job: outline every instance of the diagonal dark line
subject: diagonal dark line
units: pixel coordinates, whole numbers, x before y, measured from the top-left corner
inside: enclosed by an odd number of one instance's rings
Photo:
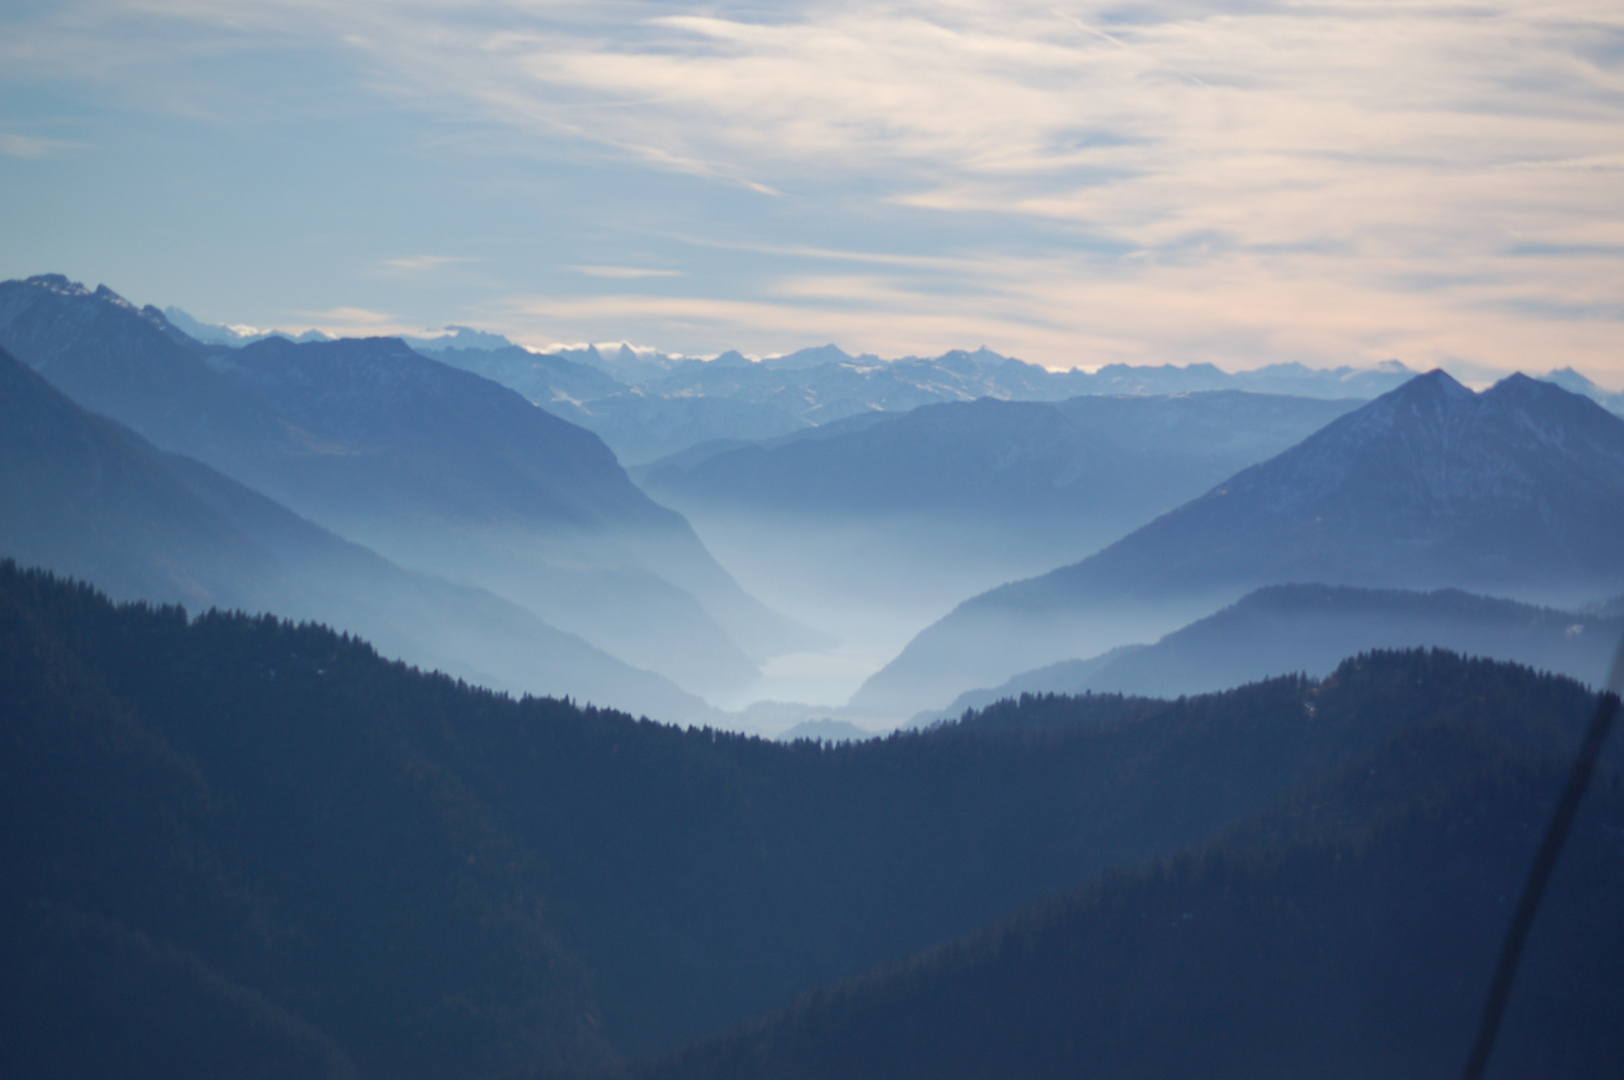
[[[1524,947],[1546,887],[1599,758],[1610,727],[1620,707],[1619,689],[1624,677],[1624,641],[1621,642],[1605,687],[1541,846],[1528,875],[1519,905],[1507,930],[1475,1043],[1461,1080],[1480,1080],[1487,1068]]]

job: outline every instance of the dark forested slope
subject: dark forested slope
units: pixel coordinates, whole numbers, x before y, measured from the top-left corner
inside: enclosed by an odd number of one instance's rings
[[[620,1074],[646,1080],[861,1080],[1096,1077],[1105,1080],[1244,1080],[1264,1076],[1330,1078],[1454,1076],[1470,1048],[1499,944],[1539,831],[1563,778],[1557,768],[1505,757],[1456,733],[1433,732],[1392,745],[1297,808],[1298,819],[1257,823],[1290,837],[1261,851],[1236,841],[1133,874],[1121,874],[898,967],[808,996],[794,1009],[734,1035]],[[1496,1077],[1624,1077],[1624,1031],[1617,1019],[1624,992],[1624,863],[1616,843],[1624,805],[1615,774],[1594,795],[1569,846],[1534,935],[1489,1074]],[[1395,801],[1376,778],[1431,764],[1456,770]],[[1346,829],[1313,829],[1309,810],[1358,820]]]
[[[1249,1080],[1256,1077],[1336,1078],[1456,1076],[1472,1044],[1503,934],[1569,766],[1563,741],[1538,732],[1564,693],[1524,671],[1411,652],[1347,664],[1314,695],[1323,706],[1369,713],[1391,707],[1393,686],[1406,684],[1429,702],[1381,740],[1229,831],[1221,840],[1133,872],[1118,872],[955,943],[803,998],[790,1009],[731,1034],[612,1074],[622,1080],[946,1080],[995,1076],[1121,1080]],[[1489,1076],[1624,1077],[1624,922],[1624,794],[1616,745],[1571,834],[1529,944]],[[1119,720],[1132,699],[1030,699],[1002,707],[1002,723],[1049,729],[1070,708],[1079,724]],[[1514,682],[1533,697],[1503,697]],[[1433,696],[1448,686],[1452,703]]]
[[[362,642],[269,619],[112,605],[88,589],[0,567],[0,702],[6,703],[0,789],[6,979],[0,998],[5,1074],[474,1076],[531,1064],[586,1068],[691,1040],[782,1006],[792,995],[944,942],[1101,874],[1206,841],[1425,722],[1472,725],[1520,752],[1558,756],[1570,750],[1592,703],[1582,686],[1516,668],[1427,653],[1373,656],[1321,684],[1290,678],[1180,702],[1116,701],[1103,712],[1044,698],[1049,727],[1034,731],[1017,716],[834,749],[681,729],[547,700],[513,701],[382,661]]]

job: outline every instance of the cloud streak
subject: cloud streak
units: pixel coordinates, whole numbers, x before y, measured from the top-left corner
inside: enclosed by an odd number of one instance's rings
[[[477,261],[472,258],[463,256],[419,255],[385,259],[383,265],[391,269],[415,273],[430,272],[448,266]]]
[[[1624,8],[1604,2],[1194,4],[1149,2],[1125,17],[1117,4],[971,0],[869,4],[800,0],[764,10],[662,3],[415,2],[112,0],[74,5],[75,27],[160,23],[167,40],[206,42],[216,51],[264,41],[343,56],[360,83],[395,105],[503,133],[507,152],[583,157],[624,173],[638,231],[751,250],[779,262],[746,282],[684,271],[688,296],[564,295],[502,310],[568,320],[575,336],[598,338],[708,327],[719,347],[732,335],[811,334],[814,317],[848,328],[853,346],[878,350],[904,332],[920,336],[909,352],[960,332],[1061,365],[1089,347],[1149,359],[1214,359],[1235,366],[1289,357],[1341,362],[1398,354],[1416,365],[1456,359],[1528,367],[1527,350],[1598,372],[1623,364],[1624,252]],[[637,203],[637,177],[661,172],[718,185],[698,220]],[[562,260],[576,275],[631,283],[674,276],[612,254],[603,263]],[[877,222],[869,248],[841,253],[804,220]],[[784,205],[741,224],[727,207],[769,193]],[[842,257],[869,267],[845,279],[815,265]],[[40,40],[72,34],[61,19]],[[14,53],[62,56],[59,46]]]
[[[679,270],[640,267],[595,265],[582,265],[573,267],[574,271],[589,277],[625,280],[681,276]]]
[[[54,155],[61,151],[72,149],[78,144],[69,141],[19,134],[0,130],[0,154],[16,158],[28,159],[45,157]]]

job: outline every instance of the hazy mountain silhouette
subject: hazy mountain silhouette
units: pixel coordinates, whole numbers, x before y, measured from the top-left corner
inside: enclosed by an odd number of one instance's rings
[[[768,440],[875,411],[904,412],[924,405],[980,399],[1056,402],[1079,395],[1160,395],[1235,390],[1336,399],[1369,398],[1396,386],[1414,373],[1393,362],[1364,369],[1317,370],[1290,363],[1232,375],[1210,365],[1143,367],[1110,365],[1092,373],[1080,369],[1056,372],[984,349],[887,360],[869,355],[852,357],[832,344],[752,362],[734,352],[706,361],[622,347],[605,351],[594,346],[535,355],[519,351],[463,352],[455,362],[520,391],[533,402],[601,435],[627,465],[647,464],[711,440]],[[600,394],[562,364],[594,369],[626,386]]]
[[[203,323],[184,310],[172,305],[161,310],[164,319],[188,336],[203,343],[237,347],[275,336],[301,342],[333,340],[331,336],[317,330],[309,330],[296,334],[275,330],[261,330],[257,328]]]
[[[791,742],[802,740],[835,743],[866,740],[879,737],[878,733],[864,729],[848,722],[825,718],[799,722],[775,737],[779,742]]]
[[[841,558],[877,565],[930,550],[934,559],[949,552],[985,573],[1007,577],[1080,557],[1200,493],[1228,475],[1296,443],[1357,403],[1220,391],[1168,397],[1078,397],[1054,404],[994,400],[928,405],[900,414],[870,412],[762,445],[699,447],[632,473],[644,488],[715,533],[736,519],[776,519],[786,536],[764,545],[778,551],[798,533],[810,537],[832,530],[872,530],[873,551]],[[803,572],[819,559],[815,547],[796,560]]]
[[[1569,367],[1552,371],[1541,377],[1545,381],[1551,382],[1573,393],[1588,397],[1615,414],[1624,414],[1624,393],[1607,391],[1583,375]]]
[[[1270,461],[1251,467],[1082,562],[974,597],[920,635],[852,700],[869,708],[939,707],[966,688],[999,683],[1017,672],[1135,640],[1149,640],[1265,584],[1300,582],[1412,588],[1453,587],[1569,605],[1617,590],[1624,577],[1624,421],[1584,398],[1517,374],[1476,395],[1437,370],[1350,413]]]
[[[659,676],[639,671],[487,592],[408,571],[305,520],[268,498],[187,457],[162,453],[123,425],[85,411],[21,363],[0,349],[0,554],[84,579],[120,599],[184,604],[191,609],[274,610],[288,617],[319,620],[367,637],[389,654],[500,689],[565,695],[675,719],[703,721],[715,715],[704,703]]]
[[[448,346],[430,349],[421,343],[407,342],[417,351],[428,352],[435,358],[453,367],[472,372],[513,389],[532,402],[576,423],[566,410],[583,401],[612,395],[625,390],[625,386],[600,369],[546,353],[533,353],[517,346],[494,349]]]
[[[0,285],[0,341],[81,404],[126,423],[163,448],[193,456],[396,561],[489,588],[621,657],[673,676],[691,690],[731,685],[754,677],[753,662],[795,642],[797,630],[746,595],[710,557],[681,516],[652,503],[628,478],[598,437],[537,409],[504,387],[423,356],[393,338],[299,344],[273,337],[240,349],[206,348],[173,328],[154,308],[138,311],[104,288],[93,294],[55,275]]]
[[[172,473],[159,452],[124,426],[85,411],[7,352],[0,349],[0,552],[95,582],[122,599],[142,597],[194,605],[241,606],[264,597],[262,586],[278,571],[270,551],[232,525]]]
[[[1463,654],[1516,662],[1601,686],[1624,628],[1624,615],[1564,612],[1510,601],[1485,598],[1450,589],[1427,593],[1313,585],[1282,585],[1259,588],[1229,607],[1163,637],[1156,644],[1120,647],[1094,659],[1064,661],[1018,675],[997,688],[968,691],[943,710],[916,716],[914,723],[930,723],[1024,694],[1096,692],[1165,697],[1216,691],[1278,675],[1301,673],[1317,678],[1329,675],[1344,657],[1371,650],[1438,646]]]

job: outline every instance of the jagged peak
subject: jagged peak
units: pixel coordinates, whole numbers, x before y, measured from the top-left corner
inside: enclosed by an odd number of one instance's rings
[[[1608,414],[1607,410],[1595,402],[1587,395],[1572,390],[1550,380],[1532,378],[1518,371],[1499,381],[1482,395],[1484,401],[1501,407],[1521,405],[1525,406],[1546,403],[1559,403],[1570,406],[1580,403],[1587,411],[1591,406],[1601,414]]]
[[[1484,395],[1487,400],[1512,395],[1524,396],[1554,392],[1567,396],[1569,392],[1554,384],[1533,379],[1520,372],[1514,372],[1494,384]]]
[[[1459,382],[1441,368],[1436,368],[1410,380],[1390,393],[1401,397],[1414,396],[1420,393],[1431,392],[1457,400],[1473,400],[1476,396],[1472,390]]]
[[[141,314],[140,309],[104,284],[99,283],[91,298],[125,309],[134,314]]]
[[[92,294],[82,283],[73,281],[63,274],[49,273],[23,279],[23,284],[37,288],[41,288],[67,296],[88,296]]]
[[[172,325],[159,309],[151,305],[141,308],[129,301],[104,284],[99,284],[94,291],[60,273],[48,273],[34,276],[19,281],[15,279],[2,283],[6,285],[18,285],[73,300],[105,304],[118,308],[147,322],[165,333],[184,335]]]
[[[1554,369],[1542,377],[1543,381],[1552,382],[1566,389],[1575,390],[1582,392],[1592,392],[1599,391],[1600,387],[1592,380],[1570,366]]]

